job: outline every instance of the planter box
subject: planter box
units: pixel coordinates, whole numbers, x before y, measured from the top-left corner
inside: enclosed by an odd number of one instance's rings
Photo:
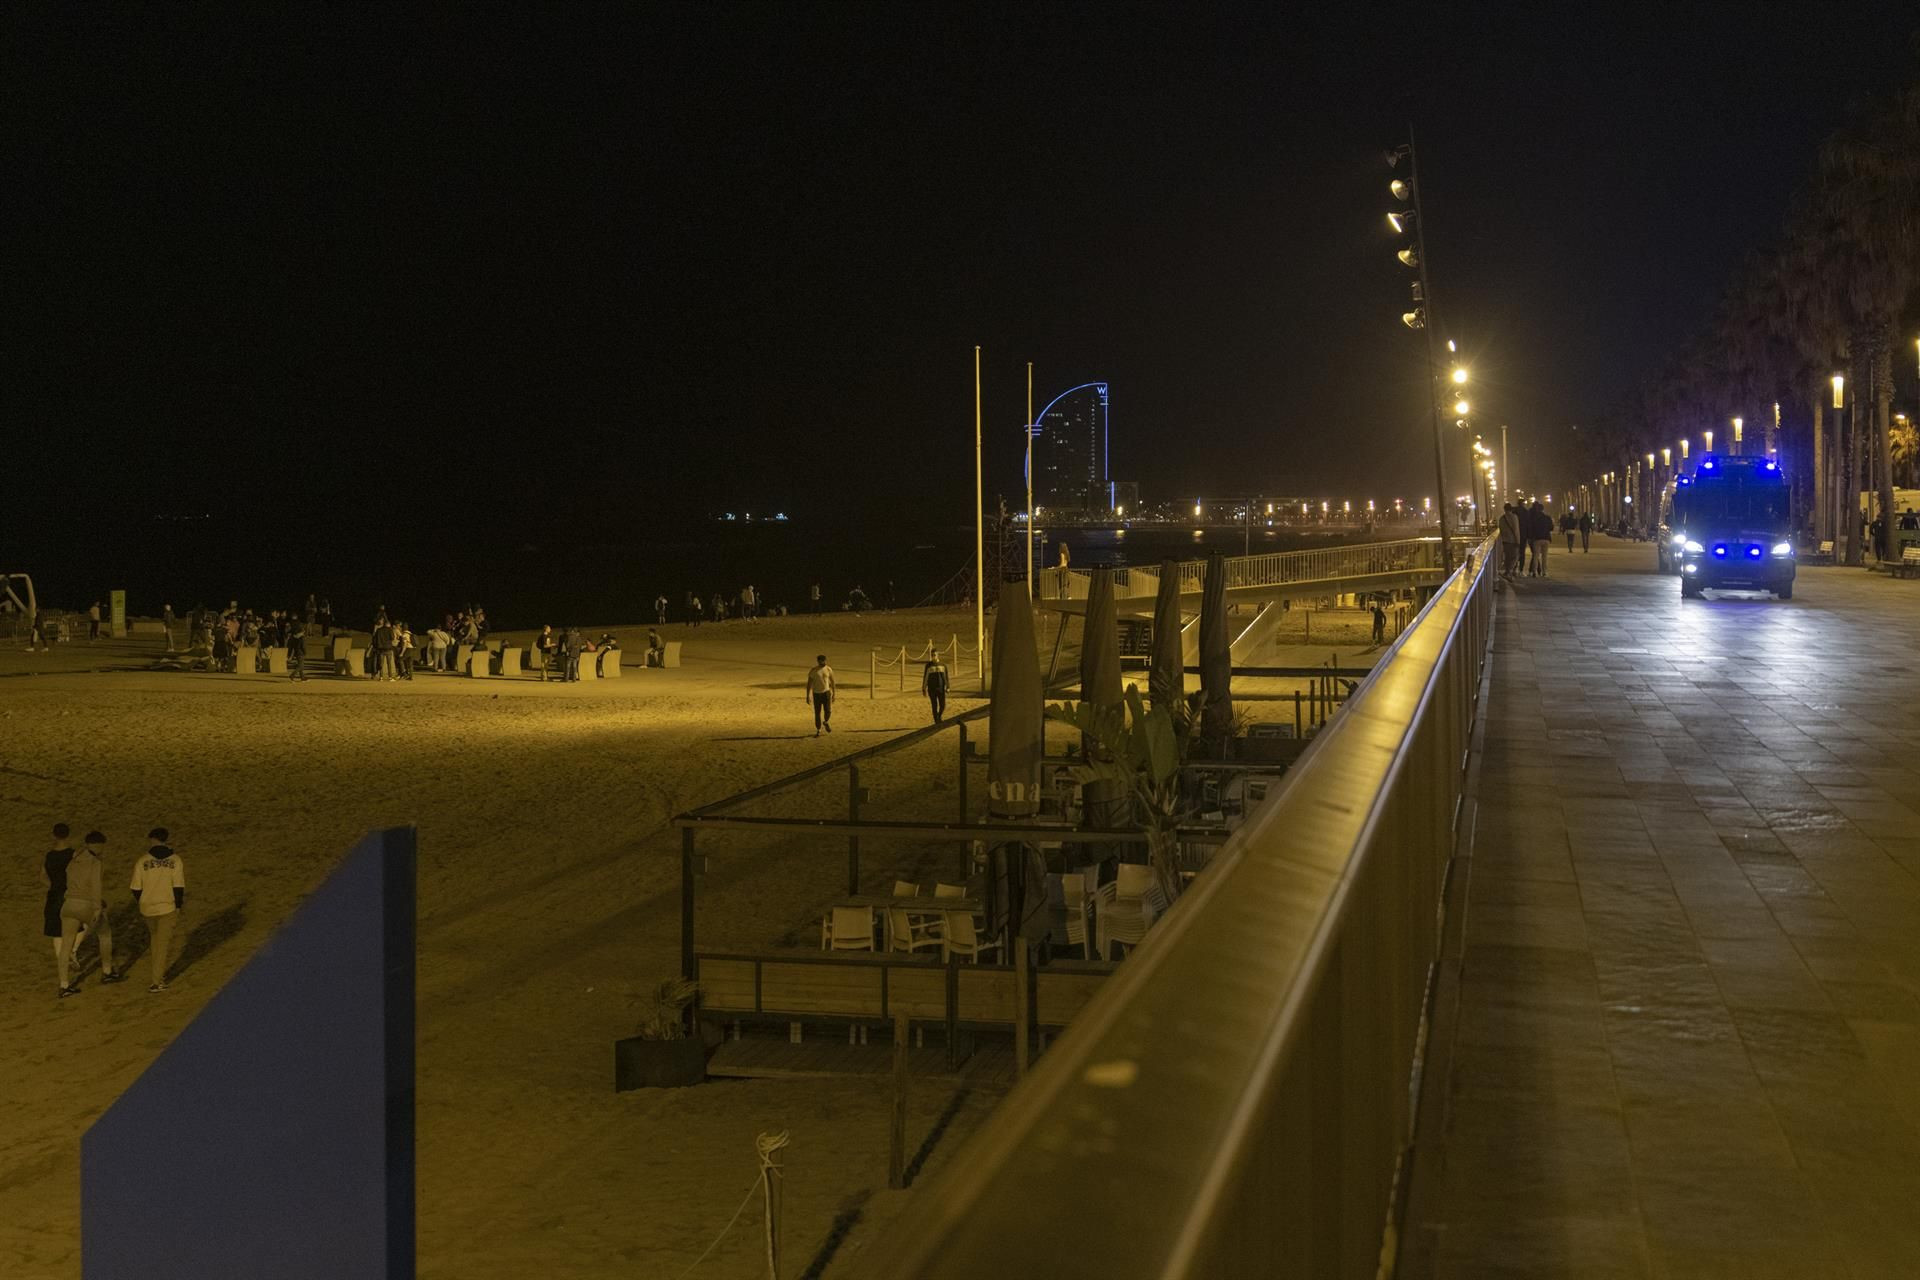
[[[650,1087],[682,1087],[701,1083],[705,1080],[706,1046],[701,1039],[646,1040],[635,1037],[615,1041],[615,1092]]]

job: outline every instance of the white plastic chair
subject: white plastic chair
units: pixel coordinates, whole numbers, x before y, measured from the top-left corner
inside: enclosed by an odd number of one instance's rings
[[[1091,932],[1088,926],[1089,901],[1085,888],[1085,875],[1081,873],[1058,876],[1061,893],[1061,904],[1064,917],[1066,941],[1068,945],[1081,945],[1084,958],[1091,959]]]
[[[967,892],[966,887],[962,885],[954,885],[943,883],[936,883],[934,897],[939,898],[958,898],[965,897]]]
[[[917,884],[910,882],[896,880],[893,885],[893,897],[899,897],[916,898],[922,895]]]
[[[942,960],[958,954],[976,964],[983,953],[1001,951],[1004,945],[1000,939],[985,939],[976,930],[973,915],[964,911],[943,912]]]
[[[1123,864],[1118,867],[1116,880],[1098,888],[1094,898],[1096,947],[1101,960],[1109,959],[1114,943],[1126,948],[1140,943],[1156,916],[1165,910],[1166,903],[1153,868],[1143,864]]]
[[[822,950],[860,950],[871,951],[875,949],[873,910],[866,907],[834,907],[822,920]]]
[[[922,949],[942,948],[943,927],[940,917],[926,913],[910,912],[903,908],[886,908],[888,930],[887,947],[888,952],[912,953]]]

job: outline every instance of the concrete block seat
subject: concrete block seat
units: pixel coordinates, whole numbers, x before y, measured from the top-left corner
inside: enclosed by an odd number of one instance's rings
[[[343,651],[337,651],[333,661],[335,675],[356,678],[364,678],[366,674],[365,665],[367,651],[359,649],[347,649]]]
[[[577,667],[579,680],[583,682],[599,678],[597,665],[598,653],[580,653]]]
[[[681,665],[680,660],[682,641],[667,641],[663,643],[661,662],[661,666],[665,668],[676,668]]]
[[[253,674],[257,672],[258,650],[256,646],[242,646],[235,647],[234,672],[244,674]]]
[[[279,645],[266,649],[268,674],[283,675],[287,674],[288,649]]]
[[[486,678],[492,676],[492,656],[483,648],[469,652],[465,655],[464,670],[469,677]]]
[[[601,679],[620,678],[623,652],[618,649],[606,649],[595,655],[598,659],[598,674]]]
[[[521,650],[513,647],[502,647],[495,655],[495,675],[518,678],[521,674]]]

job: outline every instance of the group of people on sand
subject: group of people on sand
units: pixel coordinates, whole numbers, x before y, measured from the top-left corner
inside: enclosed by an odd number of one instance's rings
[[[753,622],[764,616],[785,616],[788,611],[785,605],[768,605],[759,590],[749,583],[730,598],[725,591],[715,591],[705,598],[691,591],[684,594],[683,619],[690,626],[697,627],[705,621],[720,623],[732,618]],[[660,625],[668,622],[668,600],[663,593],[654,599],[655,623]]]
[[[1498,525],[1502,557],[1501,575],[1510,580],[1524,572],[1527,576],[1547,577],[1547,557],[1556,529],[1555,519],[1537,499],[1530,506],[1511,503],[1505,504]],[[1568,552],[1573,552],[1576,534],[1583,550],[1590,551],[1590,538],[1597,524],[1591,512],[1576,514],[1569,510],[1558,519],[1557,527],[1566,537]]]
[[[112,879],[107,865],[108,839],[100,830],[90,830],[76,849],[68,823],[54,825],[52,847],[42,856],[41,877],[46,891],[43,913],[43,933],[52,940],[60,999],[80,994],[78,957],[84,943],[92,938],[97,948],[103,986],[123,982],[127,975],[117,966],[107,892]],[[128,888],[148,935],[151,994],[166,991],[172,937],[178,916],[185,909],[186,889],[183,859],[169,846],[169,830],[157,826],[148,833],[149,848],[134,861]]]

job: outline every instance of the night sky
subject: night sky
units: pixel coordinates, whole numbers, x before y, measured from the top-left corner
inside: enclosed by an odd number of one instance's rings
[[[1678,5],[1634,19],[1610,7],[1303,21],[1300,7],[969,6],[761,4],[604,7],[421,17],[376,9],[42,5],[6,18],[6,524],[15,532],[103,508],[135,514],[208,510],[374,525],[617,523],[652,528],[722,507],[783,508],[808,521],[969,520],[973,344],[985,346],[990,494],[1016,488],[1026,359],[1036,362],[1036,397],[1097,377],[1113,384],[1114,470],[1154,498],[1261,490],[1387,497],[1431,492],[1421,339],[1402,328],[1407,273],[1394,261],[1383,151],[1418,129],[1440,319],[1474,365],[1478,407],[1514,427],[1516,458],[1609,404],[1705,318],[1731,268],[1769,235],[1850,97],[1912,73],[1911,5],[1743,6],[1713,19]]]

